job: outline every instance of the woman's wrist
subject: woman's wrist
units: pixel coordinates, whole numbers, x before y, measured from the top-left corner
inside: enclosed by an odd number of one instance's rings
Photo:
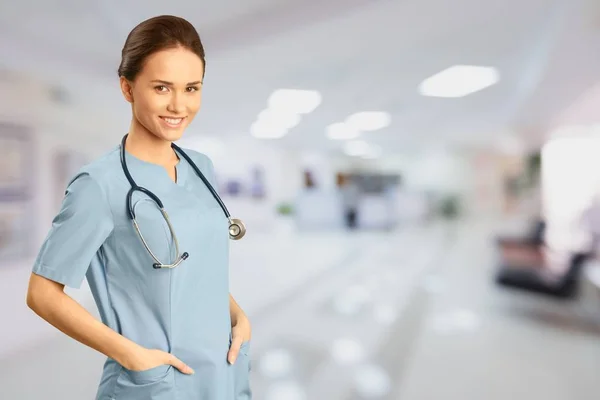
[[[144,348],[136,343],[130,340],[123,337],[122,343],[117,347],[112,358],[118,363],[126,368],[134,363],[136,359],[140,353]]]

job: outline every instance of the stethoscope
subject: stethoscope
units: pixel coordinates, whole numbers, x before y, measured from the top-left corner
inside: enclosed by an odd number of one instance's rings
[[[136,184],[129,171],[126,162],[125,144],[128,133],[122,139],[120,157],[123,171],[129,182],[131,187],[127,195],[127,209],[129,217],[132,221],[135,229],[144,246],[155,262],[152,267],[156,269],[165,268],[175,268],[190,256],[188,252],[179,253],[179,245],[168,215],[164,208],[162,201],[153,193],[149,190]],[[141,232],[137,221],[135,217],[135,208],[132,204],[132,196],[135,191],[139,191],[144,193],[154,201],[160,210],[168,226],[175,245],[177,257],[174,263],[169,264],[165,264],[160,261],[150,249]],[[232,218],[227,208],[215,190],[197,166],[187,154],[179,147],[175,144],[171,142],[171,147],[177,152],[184,157],[211,192],[214,198],[218,202],[229,222],[229,237],[233,240],[239,240],[245,235],[246,229],[242,221],[238,219]]]

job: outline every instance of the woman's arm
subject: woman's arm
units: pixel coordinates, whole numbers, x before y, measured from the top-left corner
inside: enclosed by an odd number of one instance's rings
[[[247,320],[247,317],[243,311],[237,303],[231,294],[229,295],[230,301],[230,310],[231,322],[232,326],[234,326],[244,319]]]
[[[83,307],[63,291],[65,286],[36,274],[31,273],[27,295],[27,305],[38,315],[46,321],[70,337],[100,352],[127,367],[137,351],[141,346],[119,334],[95,318]]]
[[[228,355],[228,359],[231,364],[233,364],[237,358],[241,346],[243,342],[248,342],[251,338],[251,328],[249,320],[243,311],[236,302],[231,294],[229,295],[230,301],[230,311],[232,330],[232,341]]]
[[[172,354],[158,349],[148,349],[128,339],[107,326],[95,318],[83,307],[64,292],[64,285],[53,281],[32,272],[30,279],[27,297],[27,304],[36,314],[61,331],[72,338],[100,352],[128,369],[137,371],[146,370],[164,364],[171,364],[185,374],[193,374],[194,372],[189,366]]]

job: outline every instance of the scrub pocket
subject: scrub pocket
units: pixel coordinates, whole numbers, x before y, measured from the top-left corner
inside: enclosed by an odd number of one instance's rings
[[[141,371],[129,370],[123,367],[117,379],[115,390],[111,400],[167,400],[172,399],[173,386],[174,382],[173,365],[161,365],[150,369]]]
[[[238,356],[234,364],[230,365],[231,381],[234,393],[234,400],[252,400],[252,393],[250,385],[251,358],[250,351],[250,341],[242,342]]]

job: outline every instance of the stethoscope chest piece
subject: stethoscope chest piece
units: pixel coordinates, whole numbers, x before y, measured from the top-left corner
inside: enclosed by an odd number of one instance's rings
[[[238,240],[245,236],[246,231],[246,227],[245,226],[241,220],[236,218],[230,218],[229,221],[229,238],[233,240]]]

